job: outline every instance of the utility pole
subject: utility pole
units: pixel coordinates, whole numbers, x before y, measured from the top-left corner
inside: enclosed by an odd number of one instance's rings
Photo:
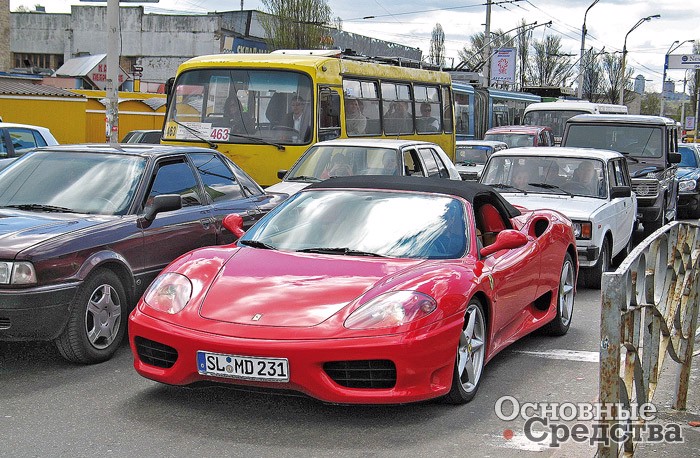
[[[487,87],[490,87],[491,83],[490,75],[491,67],[490,61],[491,49],[490,45],[491,41],[490,34],[491,10],[492,0],[487,0],[486,7],[486,15],[485,34],[484,36],[487,43],[485,51],[486,63],[486,69]]]
[[[119,67],[119,52],[120,34],[119,11],[119,0],[108,0],[107,7],[107,56],[106,60],[107,66],[106,95],[107,95],[106,118],[106,137],[108,142],[112,145],[118,144],[118,91],[119,83],[118,79],[120,74]]]
[[[581,38],[581,45],[579,61],[579,69],[577,95],[578,99],[582,99],[582,94],[583,78],[584,70],[583,65],[585,61],[583,57],[585,50],[585,38],[587,33],[586,22],[586,17],[589,11],[593,6],[599,2],[599,0],[594,0],[592,4],[587,8],[584,15],[584,19],[582,27]]]

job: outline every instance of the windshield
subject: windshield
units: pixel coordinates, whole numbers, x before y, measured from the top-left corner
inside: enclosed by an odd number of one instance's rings
[[[285,180],[290,181],[320,181],[335,176],[366,175],[400,175],[401,158],[398,150],[390,148],[339,145],[312,146],[291,170]]]
[[[6,207],[91,214],[122,215],[127,212],[136,192],[137,186],[143,174],[146,164],[146,158],[130,156],[68,152],[38,151],[24,156],[0,174],[0,207]]]
[[[308,75],[290,71],[268,70],[220,69],[190,70],[179,76],[174,86],[166,122],[164,140],[186,140],[231,143],[258,143],[269,142],[287,144],[305,144],[310,142],[313,128],[313,107],[311,79]]]
[[[571,123],[568,129],[566,147],[584,147],[614,150],[630,156],[661,158],[664,150],[662,126],[611,125],[599,124],[583,124]]]
[[[492,133],[484,135],[484,140],[505,142],[509,148],[535,146],[534,140],[535,136],[531,134],[515,133]]]
[[[300,192],[268,214],[239,240],[242,245],[262,245],[279,250],[329,252],[334,251],[340,254],[360,253],[401,258],[457,258],[463,256],[467,246],[465,207],[457,200],[447,196],[385,191],[328,190]]]
[[[575,115],[587,113],[589,111],[575,110],[536,110],[525,113],[523,120],[523,125],[547,126],[552,128],[553,134],[559,140],[563,136],[564,128],[566,121]]]
[[[476,165],[484,165],[488,157],[488,153],[492,152],[492,148],[488,146],[456,146],[456,154],[455,163],[461,164],[472,163]]]
[[[678,150],[681,155],[681,162],[677,165],[680,167],[691,167],[695,168],[698,167],[696,156],[691,147],[679,146]]]
[[[607,197],[607,181],[603,164],[600,160],[584,158],[521,156],[492,157],[484,172],[481,182],[498,188],[502,192],[515,192],[556,194],[603,198]]]

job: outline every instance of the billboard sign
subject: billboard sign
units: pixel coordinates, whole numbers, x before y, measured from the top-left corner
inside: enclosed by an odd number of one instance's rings
[[[668,56],[668,62],[667,69],[692,69],[696,70],[700,69],[700,55],[696,54],[690,54],[674,55],[672,54]]]
[[[491,58],[491,83],[499,83],[497,82],[511,83],[515,83],[516,53],[516,48],[499,48]]]

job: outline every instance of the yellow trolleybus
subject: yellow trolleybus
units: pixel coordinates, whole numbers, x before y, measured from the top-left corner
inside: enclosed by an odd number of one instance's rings
[[[199,144],[216,148],[228,156],[264,186],[278,183],[277,170],[290,168],[306,149],[315,142],[341,137],[377,137],[418,139],[437,143],[454,160],[455,142],[451,82],[449,73],[410,66],[404,62],[345,55],[336,51],[278,51],[268,54],[227,54],[203,56],[191,59],[180,65],[176,77],[168,86],[168,108],[164,126],[162,144]]]

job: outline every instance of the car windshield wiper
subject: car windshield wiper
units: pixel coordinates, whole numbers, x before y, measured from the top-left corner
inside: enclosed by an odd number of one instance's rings
[[[300,176],[296,176],[289,178],[287,178],[287,181],[308,181],[317,182],[324,181],[321,179],[313,176],[309,176],[301,175]]]
[[[191,133],[198,139],[208,144],[208,146],[214,149],[215,149],[219,148],[217,144],[201,136],[199,132],[192,128],[174,119],[172,119],[172,121],[188,130]]]
[[[239,243],[248,246],[256,248],[275,250],[277,248],[273,246],[263,242],[256,240],[239,240],[238,244]]]
[[[495,183],[497,184],[488,185],[490,186],[499,189],[513,189],[517,191],[522,193],[527,194],[527,191],[521,189],[513,186],[501,183]]]
[[[15,205],[6,205],[2,208],[13,208],[23,210],[35,210],[48,212],[69,213],[75,213],[76,211],[70,208],[55,206],[40,204],[19,204]]]
[[[632,161],[639,164],[640,160],[632,156],[631,156],[629,152],[621,152],[626,158],[627,159]]]
[[[356,256],[385,257],[386,256],[375,253],[357,250],[355,250],[348,248],[334,248],[316,247],[312,247],[314,248],[309,248],[297,250],[297,252],[308,253],[333,254]]]
[[[546,189],[554,189],[566,194],[574,198],[574,194],[561,188],[559,186],[547,183],[528,183],[528,185],[535,187]]]
[[[229,137],[234,137],[243,138],[248,140],[255,141],[261,144],[267,144],[265,145],[275,146],[278,150],[283,151],[286,149],[284,145],[268,141],[258,137],[247,135],[240,134],[229,132]]]

